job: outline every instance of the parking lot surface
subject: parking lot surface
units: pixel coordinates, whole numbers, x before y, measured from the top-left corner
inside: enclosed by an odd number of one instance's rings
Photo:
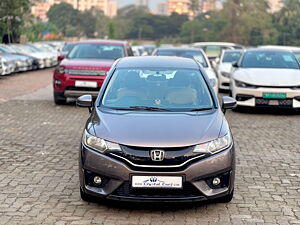
[[[0,77],[0,189],[0,224],[54,224],[58,225],[69,224],[142,224],[146,225],[155,224],[283,224],[300,224],[300,114],[291,112],[268,110],[245,110],[241,112],[229,112],[225,115],[229,120],[236,143],[237,163],[236,185],[234,198],[231,203],[226,204],[216,203],[206,203],[190,205],[175,204],[167,205],[161,204],[157,205],[139,204],[86,203],[81,200],[79,194],[78,165],[78,149],[83,127],[88,115],[87,109],[78,108],[73,105],[55,106],[52,100],[51,77],[51,69],[38,72],[31,72],[4,78]],[[26,76],[34,82],[24,82]]]

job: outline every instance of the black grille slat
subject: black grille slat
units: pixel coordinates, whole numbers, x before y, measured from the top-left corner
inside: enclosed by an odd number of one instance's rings
[[[113,195],[121,197],[131,197],[152,198],[174,198],[195,197],[201,197],[202,195],[200,191],[190,183],[187,182],[183,183],[183,188],[181,189],[165,189],[147,188],[149,189],[143,188],[132,188],[129,181],[125,181],[119,188],[113,192]]]

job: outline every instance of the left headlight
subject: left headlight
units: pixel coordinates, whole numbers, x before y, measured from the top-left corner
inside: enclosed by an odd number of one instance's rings
[[[101,153],[104,153],[108,151],[121,151],[121,149],[119,145],[115,143],[110,142],[98,137],[94,136],[90,134],[85,130],[83,134],[82,142],[88,147],[93,149]]]
[[[214,154],[223,150],[231,146],[232,142],[232,138],[230,132],[224,136],[216,139],[212,141],[197,145],[193,151],[195,153]]]

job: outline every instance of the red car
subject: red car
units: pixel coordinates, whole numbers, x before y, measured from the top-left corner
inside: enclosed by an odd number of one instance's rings
[[[54,97],[54,102],[57,104],[65,104],[68,97],[69,98],[76,98],[85,94],[90,94],[94,97],[97,97],[98,93],[107,73],[116,59],[128,56],[134,56],[130,46],[127,42],[106,40],[92,40],[90,41],[84,41],[78,42],[68,54],[61,62],[59,66],[55,69],[53,77]]]

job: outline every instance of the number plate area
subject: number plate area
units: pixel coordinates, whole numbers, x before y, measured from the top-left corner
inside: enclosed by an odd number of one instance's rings
[[[181,176],[132,176],[132,187],[135,188],[163,188],[174,189],[178,189],[182,188],[182,186],[183,180]]]

